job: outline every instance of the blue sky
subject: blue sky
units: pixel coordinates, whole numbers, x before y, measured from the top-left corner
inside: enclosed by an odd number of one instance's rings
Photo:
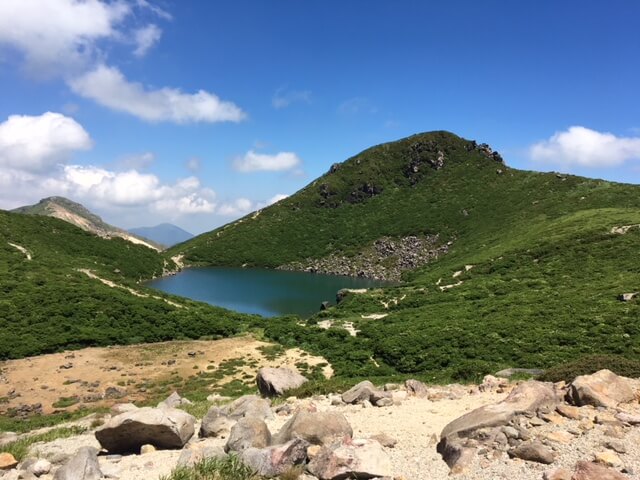
[[[640,182],[640,43],[638,2],[554,1],[519,2],[462,0],[445,2],[404,1],[320,2],[246,0],[229,2],[148,0],[2,0],[0,12],[0,208],[12,208],[57,193],[81,202],[118,226],[133,227],[169,221],[195,233],[204,232],[299,189],[337,163],[370,146],[420,132],[444,129],[494,146],[514,168],[553,170],[634,183]]]

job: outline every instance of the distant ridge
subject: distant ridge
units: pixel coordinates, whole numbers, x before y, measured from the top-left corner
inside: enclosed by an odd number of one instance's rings
[[[158,251],[163,250],[160,246],[149,240],[104,222],[100,217],[92,212],[82,205],[64,197],[57,196],[53,196],[42,199],[36,204],[17,208],[11,211],[17,213],[31,215],[39,215],[57,218],[72,224],[84,230],[104,238],[108,238],[119,237],[136,244],[140,244]]]
[[[166,247],[170,247],[188,240],[194,237],[194,235],[175,225],[168,223],[162,223],[152,227],[142,227],[132,228],[128,230],[132,234],[143,237],[165,246]]]

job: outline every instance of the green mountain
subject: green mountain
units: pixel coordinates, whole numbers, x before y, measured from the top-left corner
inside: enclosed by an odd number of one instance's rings
[[[588,353],[612,353],[630,356],[640,354],[640,309],[635,301],[619,302],[618,295],[640,290],[640,268],[634,258],[640,244],[640,187],[567,175],[521,171],[505,166],[499,155],[487,147],[446,132],[432,132],[373,147],[331,168],[329,172],[285,200],[171,249],[170,255],[183,254],[188,263],[199,265],[240,265],[354,272],[392,276],[405,267],[401,286],[348,295],[338,306],[321,313],[304,326],[288,319],[273,319],[265,328],[268,336],[285,344],[297,345],[327,356],[340,375],[370,375],[400,372],[466,378],[503,367],[544,367]],[[322,319],[332,319],[334,328],[323,330],[312,325]],[[355,338],[338,326],[350,321],[359,332]],[[376,271],[372,265],[377,261],[385,268]]]
[[[40,215],[23,215],[0,210],[0,360],[87,346],[139,343],[173,339],[228,336],[243,330],[249,317],[184,299],[169,296],[147,288],[141,282],[177,268],[172,260],[163,258],[157,251],[117,238],[107,239],[90,233],[62,220]]]
[[[35,215],[40,215],[54,217],[68,222],[84,230],[105,238],[114,238],[119,237],[136,244],[140,244],[153,249],[158,250],[162,249],[161,245],[152,241],[141,235],[134,234],[104,222],[102,218],[88,210],[87,208],[80,204],[63,197],[55,196],[42,199],[36,204],[17,208],[12,211],[19,214]]]

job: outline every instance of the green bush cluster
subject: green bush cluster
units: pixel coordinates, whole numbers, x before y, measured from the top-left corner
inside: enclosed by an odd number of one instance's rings
[[[571,382],[578,376],[591,374],[603,369],[607,369],[619,375],[632,378],[640,378],[640,360],[627,358],[617,355],[587,355],[568,362],[561,363],[546,370],[544,374],[538,378],[543,381],[554,382],[564,381]]]

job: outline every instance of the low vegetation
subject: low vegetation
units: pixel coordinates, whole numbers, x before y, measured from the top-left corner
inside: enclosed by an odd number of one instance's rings
[[[55,428],[44,433],[25,436],[21,437],[19,440],[7,444],[2,447],[2,451],[12,454],[16,460],[20,461],[26,458],[32,445],[38,442],[50,442],[57,439],[70,437],[79,435],[85,432],[86,428],[74,426],[74,427]]]

